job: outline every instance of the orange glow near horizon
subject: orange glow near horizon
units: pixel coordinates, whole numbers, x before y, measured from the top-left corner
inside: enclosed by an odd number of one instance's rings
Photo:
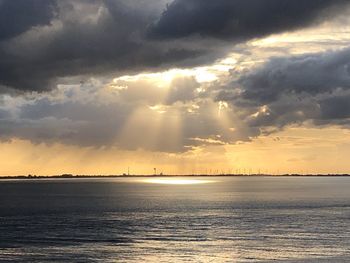
[[[25,175],[29,174],[42,175],[54,175],[67,173],[92,175],[107,174],[121,174],[126,173],[129,166],[131,175],[153,175],[155,166],[158,172],[167,175],[207,174],[236,173],[242,174],[257,173],[281,174],[286,173],[350,173],[349,168],[347,154],[350,150],[350,145],[347,143],[350,137],[350,131],[334,127],[323,129],[294,127],[278,133],[273,136],[262,136],[254,139],[250,142],[244,142],[233,145],[210,145],[198,147],[185,152],[171,153],[140,150],[131,151],[121,150],[114,147],[107,147],[103,148],[71,146],[56,143],[51,145],[45,144],[34,144],[24,140],[16,140],[0,142],[0,175]]]

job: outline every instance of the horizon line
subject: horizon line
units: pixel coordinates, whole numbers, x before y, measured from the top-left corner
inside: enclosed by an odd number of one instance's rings
[[[260,177],[258,176],[265,177],[325,177],[350,177],[350,174],[346,173],[334,173],[306,174],[291,173],[281,174],[258,174],[252,173],[254,174],[176,174],[178,175],[173,174],[169,175],[165,174],[153,174],[155,175],[147,174],[136,174],[132,175],[132,174],[127,175],[123,174],[109,174],[111,175],[105,174],[72,174],[50,175],[30,175],[32,174],[24,175],[6,175],[0,176],[0,180],[3,179],[63,179],[86,178],[126,178],[149,177]]]

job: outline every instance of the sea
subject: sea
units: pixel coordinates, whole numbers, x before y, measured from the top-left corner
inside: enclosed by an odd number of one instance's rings
[[[105,178],[7,180],[0,180],[0,262],[175,262],[350,262],[350,177],[191,177]]]

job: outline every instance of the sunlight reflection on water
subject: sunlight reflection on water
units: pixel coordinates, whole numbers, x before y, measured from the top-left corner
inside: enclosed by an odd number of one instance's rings
[[[144,179],[139,182],[145,183],[156,184],[178,185],[186,185],[205,184],[218,182],[213,180],[195,179],[188,179],[180,178],[182,179],[176,178],[147,178],[149,179]]]

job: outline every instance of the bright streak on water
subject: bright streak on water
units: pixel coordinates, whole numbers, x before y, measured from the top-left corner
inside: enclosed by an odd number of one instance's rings
[[[149,179],[144,179],[139,182],[154,184],[176,185],[190,185],[203,184],[213,183],[217,182],[213,180],[195,179],[187,179],[169,178],[153,178]]]

